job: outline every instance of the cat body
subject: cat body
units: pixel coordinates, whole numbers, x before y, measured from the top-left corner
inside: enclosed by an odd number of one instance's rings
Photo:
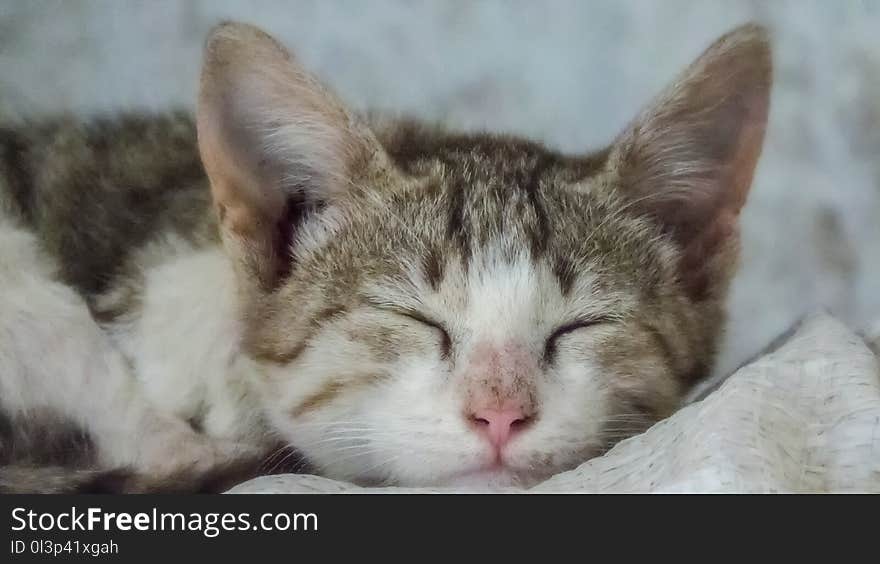
[[[0,489],[41,489],[32,481],[16,485],[27,467],[81,468],[78,486],[92,487],[96,469],[127,469],[139,478],[118,480],[123,489],[149,489],[163,478],[185,491],[192,483],[180,476],[206,476],[243,460],[255,471],[269,471],[294,455],[309,471],[362,483],[414,485],[531,483],[588,459],[673,412],[684,393],[709,372],[723,323],[723,303],[738,253],[736,218],[746,196],[763,139],[770,83],[769,51],[764,30],[748,25],[719,40],[605,150],[568,156],[527,140],[504,135],[458,133],[412,121],[364,120],[353,115],[273,39],[247,24],[223,24],[208,39],[197,115],[123,116],[87,121],[65,119],[3,128],[0,133],[0,407],[4,422],[0,448]]]

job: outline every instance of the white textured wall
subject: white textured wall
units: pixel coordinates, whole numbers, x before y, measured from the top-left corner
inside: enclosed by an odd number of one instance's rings
[[[286,42],[352,105],[444,118],[461,127],[512,130],[574,152],[605,144],[645,101],[717,35],[750,18],[766,23],[776,32],[777,78],[766,148],[744,219],[744,267],[731,296],[732,321],[721,371],[749,355],[803,312],[823,304],[858,328],[880,317],[880,125],[880,0],[844,1],[555,0],[541,1],[232,1],[40,1],[0,0],[0,114],[192,105],[202,39],[211,25],[222,18],[241,19],[260,25]]]

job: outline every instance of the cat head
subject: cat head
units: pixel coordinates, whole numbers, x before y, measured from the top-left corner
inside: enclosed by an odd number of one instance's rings
[[[259,365],[258,385],[274,428],[324,475],[367,483],[419,485],[490,479],[530,482],[583,461],[673,412],[684,392],[709,371],[723,321],[723,303],[738,254],[737,217],[745,201],[762,144],[769,103],[771,64],[766,32],[755,24],[738,28],[713,44],[603,151],[566,156],[529,141],[502,135],[464,135],[407,122],[368,125],[319,84],[284,47],[254,26],[223,23],[208,38],[198,109],[199,148],[210,179],[224,246],[237,272],[246,353]]]

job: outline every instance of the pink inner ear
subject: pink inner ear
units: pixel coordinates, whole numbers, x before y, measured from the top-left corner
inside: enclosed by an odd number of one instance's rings
[[[749,107],[742,123],[737,144],[728,166],[728,172],[725,179],[727,186],[723,207],[737,214],[745,204],[752,182],[757,163],[762,149],[768,110],[768,99],[764,99],[750,100],[753,104],[757,103],[759,107]]]
[[[737,250],[739,242],[738,214],[728,209],[723,209],[684,247],[679,269],[681,273],[681,279],[689,295],[695,299],[700,300],[708,298],[711,294],[712,286],[713,258],[718,257],[725,261],[733,261],[733,257],[728,257],[724,250]]]

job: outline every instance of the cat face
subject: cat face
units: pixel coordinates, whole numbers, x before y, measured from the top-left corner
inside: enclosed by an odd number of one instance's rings
[[[768,48],[761,29],[749,26],[720,39],[606,150],[583,156],[564,156],[531,142],[503,136],[454,134],[405,122],[371,128],[353,117],[271,38],[249,26],[228,24],[215,30],[208,42],[198,116],[200,148],[211,182],[225,247],[236,265],[245,331],[244,348],[259,365],[259,387],[274,427],[324,475],[361,482],[418,485],[495,482],[528,484],[582,462],[672,412],[684,391],[709,369],[722,321],[722,304],[737,252],[736,216],[745,199],[763,135],[770,77]]]
[[[270,360],[280,352],[282,361],[267,363],[268,398],[276,424],[322,473],[338,478],[409,484],[443,483],[463,475],[502,469],[521,479],[535,478],[579,462],[670,412],[694,371],[690,331],[698,324],[675,284],[674,251],[645,220],[624,214],[625,203],[610,197],[602,178],[531,145],[511,140],[461,139],[439,159],[434,151],[395,162],[413,174],[409,182],[353,199],[333,212],[326,210],[303,224],[301,237],[294,241],[293,272],[262,310],[251,340]],[[261,346],[288,332],[299,336],[266,351]],[[404,143],[411,150],[420,140],[415,136]]]

